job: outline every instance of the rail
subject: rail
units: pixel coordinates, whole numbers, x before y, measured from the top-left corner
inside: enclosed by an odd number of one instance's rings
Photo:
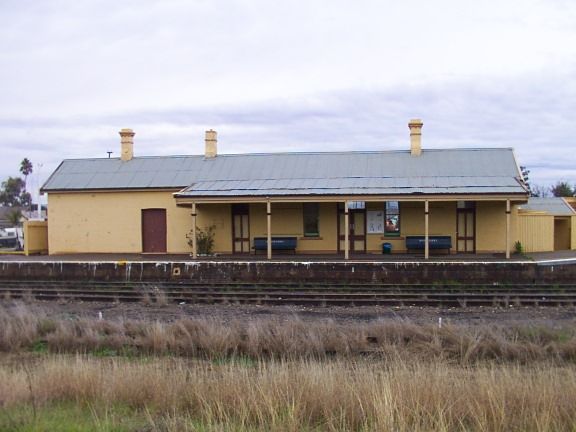
[[[454,307],[477,306],[507,307],[512,306],[576,306],[576,284],[511,284],[501,285],[467,284],[370,284],[271,283],[213,282],[208,283],[191,281],[179,282],[111,282],[89,281],[37,281],[5,280],[0,282],[0,297],[5,299],[66,300],[113,302],[153,302],[251,304],[275,305],[288,304],[318,306],[341,305],[422,306],[447,306]]]

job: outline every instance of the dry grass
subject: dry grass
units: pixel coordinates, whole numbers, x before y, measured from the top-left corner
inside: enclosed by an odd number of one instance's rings
[[[103,406],[110,411],[117,405],[147,413],[150,424],[163,424],[163,430],[196,430],[190,425],[201,424],[208,430],[274,430],[297,431],[305,430],[452,431],[554,431],[573,430],[576,425],[576,375],[570,367],[484,366],[469,368],[438,363],[396,362],[389,363],[363,359],[353,361],[335,360],[261,361],[250,363],[231,362],[223,364],[167,358],[136,361],[57,356],[45,358],[31,366],[0,367],[0,405],[6,408],[35,403],[39,408],[56,403],[71,403],[81,406]]]
[[[494,326],[444,326],[420,325],[403,321],[389,321],[344,324],[327,321],[306,322],[296,319],[280,322],[272,320],[250,320],[227,323],[205,319],[183,319],[170,323],[136,321],[80,320],[55,320],[36,310],[18,304],[9,308],[0,308],[0,352],[16,352],[34,349],[56,353],[101,352],[136,355],[165,354],[203,358],[216,358],[230,356],[246,356],[252,358],[316,358],[369,356],[384,359],[409,359],[420,358],[432,361],[444,361],[464,365],[487,361],[528,363],[537,362],[573,363],[576,359],[576,332],[573,328],[560,330],[547,327],[527,327],[505,328]]]
[[[574,329],[519,327],[424,326],[402,321],[343,324],[327,321],[285,321],[259,320],[225,323],[208,320],[182,319],[172,323],[129,321],[83,320],[54,320],[37,310],[16,304],[0,310],[0,350],[9,353],[0,358],[0,415],[0,430],[50,430],[50,426],[40,426],[37,418],[64,405],[76,410],[108,413],[103,416],[89,414],[102,424],[130,416],[148,425],[143,429],[95,428],[99,430],[195,431],[199,430],[278,431],[328,430],[333,431],[576,431],[576,375],[573,364],[576,357],[576,337]],[[81,354],[88,352],[101,355],[130,354],[103,358]],[[25,353],[31,350],[57,353],[38,356]],[[16,412],[26,413],[15,422]]]

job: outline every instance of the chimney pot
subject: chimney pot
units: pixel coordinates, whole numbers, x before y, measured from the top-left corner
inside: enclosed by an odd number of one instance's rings
[[[421,131],[423,124],[422,119],[410,119],[408,126],[410,130],[411,156],[420,156],[422,152],[421,141]]]
[[[121,161],[128,161],[132,159],[134,155],[133,152],[133,142],[134,144],[133,138],[135,134],[132,129],[124,128],[119,133],[121,137]]]
[[[217,156],[217,132],[211,129],[205,132],[205,158],[213,158]]]

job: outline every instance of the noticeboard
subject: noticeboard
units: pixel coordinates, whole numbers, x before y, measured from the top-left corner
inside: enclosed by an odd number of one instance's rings
[[[373,234],[384,233],[384,212],[380,210],[368,210],[367,213],[367,234]]]

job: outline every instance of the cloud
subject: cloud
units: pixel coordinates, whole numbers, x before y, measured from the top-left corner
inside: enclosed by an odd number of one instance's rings
[[[348,90],[315,95],[309,98],[273,99],[259,103],[200,107],[135,111],[91,116],[29,118],[23,124],[21,119],[0,118],[0,140],[12,142],[14,149],[5,153],[5,160],[12,160],[13,170],[23,155],[42,162],[51,170],[64,158],[91,157],[106,157],[106,151],[119,152],[118,129],[131,126],[136,132],[135,152],[140,155],[199,154],[203,153],[203,131],[214,127],[219,133],[219,151],[223,153],[297,151],[380,150],[408,149],[408,123],[409,118],[420,117],[424,119],[423,144],[425,148],[484,147],[515,147],[519,163],[530,168],[532,182],[546,184],[565,179],[576,183],[574,144],[576,126],[570,117],[576,109],[576,89],[569,78],[560,74],[556,76],[533,76],[510,80],[442,83],[431,86],[401,86],[371,91]],[[5,169],[4,176],[11,173]]]
[[[398,149],[408,148],[408,118],[423,117],[425,148],[462,147],[515,147],[519,162],[530,167],[532,180],[546,185],[562,178],[575,183],[573,145],[576,92],[573,77],[576,72],[576,3],[569,1],[489,0],[467,4],[465,8],[456,0],[390,2],[335,0],[272,2],[261,0],[135,0],[119,2],[111,0],[17,0],[4,0],[0,6],[0,143],[3,149],[0,176],[16,175],[19,162],[24,156],[44,165],[40,177],[47,175],[65,157],[106,157],[106,151],[119,151],[118,129],[129,126],[136,130],[136,154],[145,155],[202,153],[204,129],[218,129],[220,152]]]

